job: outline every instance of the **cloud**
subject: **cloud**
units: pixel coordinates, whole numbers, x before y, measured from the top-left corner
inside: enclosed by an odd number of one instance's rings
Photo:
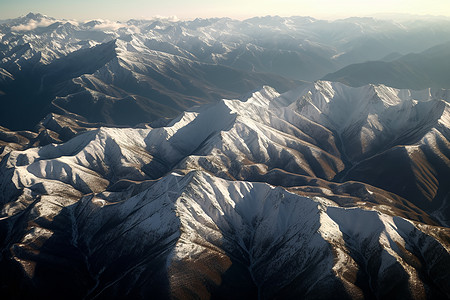
[[[100,24],[98,24],[93,27],[94,30],[102,30],[100,31],[109,30],[117,30],[120,28],[125,27],[128,25],[121,23],[107,20],[97,19],[94,21],[98,21],[102,23]]]
[[[171,22],[175,22],[179,21],[178,17],[176,15],[168,16],[167,16],[156,15],[152,17],[152,19],[161,20],[169,21]]]
[[[132,32],[135,33],[139,33],[141,32],[139,28],[137,26],[133,25],[129,26],[128,25],[128,29]]]
[[[39,27],[46,27],[57,22],[56,20],[42,19],[38,21],[34,20],[30,20],[27,24],[23,24],[15,26],[12,26],[11,29],[13,31],[28,31],[33,30]]]

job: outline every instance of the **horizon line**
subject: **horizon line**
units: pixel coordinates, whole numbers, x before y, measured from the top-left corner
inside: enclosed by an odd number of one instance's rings
[[[361,18],[359,19],[369,18],[381,20],[387,20],[398,21],[398,19],[432,18],[450,19],[450,16],[444,15],[423,14],[397,13],[393,12],[389,13],[382,12],[360,15],[353,15],[338,17],[316,17],[309,15],[279,15],[281,14],[256,15],[245,17],[218,16],[198,17],[179,17],[176,15],[156,15],[148,17],[133,17],[120,19],[108,18],[85,18],[87,19],[79,18],[55,17],[51,15],[38,12],[34,12],[30,11],[30,12],[11,18],[6,18],[0,17],[0,21],[10,21],[26,17],[29,15],[38,15],[49,18],[71,21],[85,22],[99,20],[119,22],[125,22],[133,20],[166,20],[174,22],[183,21],[205,20],[212,19],[228,19],[240,21],[244,21],[256,18],[276,17],[285,18],[293,18],[297,17],[304,18],[309,18],[320,21],[333,21],[344,20],[354,18]]]

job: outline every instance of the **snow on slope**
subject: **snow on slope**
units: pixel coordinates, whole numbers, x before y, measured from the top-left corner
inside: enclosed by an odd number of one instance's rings
[[[362,271],[371,286],[371,290],[377,297],[394,297],[406,294],[418,299],[430,292],[430,286],[437,284],[440,291],[445,291],[445,281],[449,279],[445,267],[450,261],[449,248],[440,236],[448,234],[447,229],[417,224],[399,217],[391,217],[375,211],[356,208],[342,208],[332,201],[318,197],[311,198],[297,195],[264,183],[228,181],[200,172],[194,171],[184,176],[170,174],[146,187],[137,187],[137,191],[107,192],[86,196],[60,214],[59,226],[70,226],[71,230],[67,235],[45,236],[42,232],[52,232],[46,223],[29,231],[21,241],[13,245],[13,254],[27,268],[31,268],[26,254],[50,236],[60,243],[68,239],[85,258],[90,276],[96,281],[91,288],[87,285],[82,287],[89,297],[104,296],[126,297],[133,293],[146,293],[142,287],[156,274],[162,274],[162,285],[150,288],[181,298],[188,290],[191,295],[201,295],[202,289],[214,294],[223,286],[236,288],[236,278],[226,276],[227,272],[237,272],[242,279],[255,287],[258,298],[287,297],[309,297],[337,295],[359,297],[368,292],[354,279]],[[416,259],[423,260],[428,268],[433,270],[434,278],[423,279],[414,265]],[[48,248],[41,250],[48,256],[70,256],[62,250]],[[121,261],[120,276],[110,261]],[[227,291],[237,297],[241,291],[237,289]],[[31,265],[38,269],[41,263],[32,261]],[[170,285],[170,292],[164,289],[165,285]]]
[[[246,263],[262,298],[270,298],[280,292],[288,282],[300,277],[305,280],[295,288],[308,296],[318,292],[319,288],[334,277],[342,281],[346,279],[341,269],[350,264],[358,265],[349,254],[344,238],[354,239],[361,245],[368,244],[362,253],[366,262],[378,256],[379,252],[387,251],[386,255],[382,255],[378,265],[368,267],[374,273],[369,276],[377,278],[379,286],[376,290],[386,290],[383,285],[392,284],[384,281],[385,269],[392,268],[396,261],[401,261],[399,250],[387,241],[409,247],[401,235],[405,237],[414,229],[414,224],[402,223],[408,231],[398,233],[393,218],[371,211],[366,211],[359,209],[342,209],[326,199],[301,197],[261,183],[231,183],[200,174],[194,177],[193,191],[184,196],[178,208],[183,230],[180,240],[175,247],[175,260],[189,260],[199,254],[200,250],[192,251],[188,248],[193,243],[204,245],[201,250],[205,252],[209,244],[218,245],[237,260]],[[406,263],[401,265],[410,276],[411,283],[418,286],[418,273]],[[434,246],[440,248],[445,257],[447,249],[433,241]],[[217,228],[221,235],[214,234],[207,228]],[[347,282],[348,288],[358,290],[351,282]],[[335,253],[330,252],[328,244],[333,245]],[[375,233],[380,232],[379,238]]]
[[[236,100],[222,100],[217,103],[189,110],[164,127],[149,129],[133,129],[103,128],[79,135],[67,143],[11,152],[4,160],[3,172],[13,179],[14,189],[29,188],[40,182],[45,186],[48,178],[66,184],[84,193],[101,190],[120,179],[141,180],[148,178],[157,179],[173,169],[188,170],[195,169],[204,170],[225,178],[246,180],[251,179],[260,181],[269,171],[280,170],[288,174],[315,177],[331,180],[345,168],[341,153],[357,161],[362,160],[355,152],[368,158],[369,154],[379,153],[389,145],[394,147],[401,136],[406,143],[432,144],[433,135],[448,136],[448,104],[440,100],[414,101],[408,91],[402,91],[380,86],[369,86],[362,88],[350,88],[341,84],[326,82],[316,82],[294,98],[291,93],[280,95],[268,87],[249,95],[247,102]],[[283,98],[290,97],[291,104],[287,107],[274,107]],[[361,153],[362,145],[370,150]],[[339,139],[345,149],[336,144]],[[6,179],[2,185],[11,185]],[[4,192],[9,195],[8,188],[3,188]],[[363,134],[369,130],[371,134]],[[417,129],[411,128],[412,123]]]
[[[277,111],[272,112],[262,106],[255,103],[252,99],[247,102],[236,100],[223,100],[215,104],[198,108],[184,113],[165,127],[150,129],[131,129],[103,128],[80,135],[68,142],[60,145],[49,145],[42,148],[32,148],[22,152],[11,152],[5,161],[6,167],[15,167],[14,182],[17,188],[29,187],[44,179],[56,179],[86,193],[93,190],[97,186],[104,188],[107,181],[114,181],[120,179],[142,180],[146,176],[157,179],[183,160],[179,168],[191,168],[184,165],[196,163],[196,156],[211,156],[216,161],[221,156],[232,158],[250,165],[266,164],[270,168],[279,168],[291,172],[309,175],[313,175],[317,172],[328,179],[332,178],[337,171],[342,170],[343,166],[333,141],[331,133],[322,127],[315,125],[292,112],[286,111],[279,112],[285,119],[280,118]],[[78,173],[79,168],[84,169],[92,180],[92,184],[87,182]],[[309,164],[318,162],[323,165],[315,170]],[[230,169],[231,175],[243,177],[240,171],[234,172]],[[94,177],[98,177],[102,184],[95,183]],[[301,149],[312,154],[301,154]],[[317,136],[319,142],[310,136]]]
[[[380,85],[369,85],[359,88],[352,88],[340,83],[335,83],[324,81],[319,81],[304,89],[297,100],[290,105],[293,110],[326,127],[337,132],[341,138],[344,145],[353,145],[346,150],[347,157],[352,161],[357,161],[371,156],[378,152],[388,149],[397,144],[411,144],[419,141],[425,133],[435,126],[442,127],[438,125],[448,105],[444,100],[436,101],[430,94],[429,90],[418,92],[396,89]]]

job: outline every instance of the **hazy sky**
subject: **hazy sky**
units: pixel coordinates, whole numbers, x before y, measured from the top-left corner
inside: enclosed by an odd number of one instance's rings
[[[150,18],[154,16],[176,16],[181,19],[192,19],[196,17],[221,17],[225,16],[240,19],[256,16],[272,15],[289,16],[296,15],[320,18],[338,18],[352,16],[364,16],[379,13],[396,13],[423,14],[450,16],[450,0],[276,0],[238,0],[218,1],[196,0],[185,1],[181,0],[59,0],[0,0],[0,19],[16,18],[31,12],[38,12],[54,17],[60,18],[84,20],[96,18],[102,18],[116,20],[127,20],[131,18]]]

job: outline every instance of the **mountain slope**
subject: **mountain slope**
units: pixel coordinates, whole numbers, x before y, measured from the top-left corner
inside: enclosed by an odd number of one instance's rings
[[[430,211],[436,210],[447,202],[446,198],[449,192],[446,182],[448,182],[448,134],[450,105],[440,92],[434,93],[429,89],[421,91],[400,90],[378,85],[370,85],[358,88],[352,88],[339,83],[317,82],[310,88],[306,88],[290,106],[296,111],[336,132],[339,137],[342,153],[349,167],[335,178],[342,181],[351,180],[366,182],[406,198],[423,209]]]
[[[125,43],[121,41],[116,41],[117,58],[111,61],[92,75],[85,75],[74,79],[61,89],[71,91],[69,95],[61,95],[53,101],[53,105],[71,112],[81,115],[91,122],[102,122],[110,124],[133,125],[154,120],[160,117],[173,117],[180,112],[192,106],[216,101],[221,98],[232,98],[267,83],[276,86],[282,90],[288,90],[300,82],[285,79],[276,75],[257,73],[249,73],[218,65],[200,63],[168,54],[142,48],[131,51],[126,50],[133,45],[137,48],[136,41]],[[83,100],[83,106],[78,102]]]
[[[13,245],[13,254],[29,275],[44,276],[52,282],[53,289],[44,289],[50,282],[44,281],[38,295],[51,296],[72,293],[90,298],[110,298],[155,295],[166,297],[221,296],[228,298],[247,296],[263,298],[282,297],[310,297],[338,295],[343,298],[368,296],[385,297],[398,297],[406,293],[407,297],[443,297],[449,260],[448,250],[438,235],[448,235],[448,230],[434,228],[407,220],[357,208],[349,209],[340,208],[328,200],[299,196],[263,183],[231,182],[194,172],[184,176],[169,175],[132,196],[128,193],[108,193],[85,197],[54,215],[51,229],[36,219],[41,229],[34,228],[20,243]],[[65,282],[60,282],[60,264],[68,260],[76,270],[76,274],[64,274]],[[424,272],[414,266],[414,260],[421,260],[433,273],[433,277],[424,277]],[[73,284],[66,279],[86,275],[88,280]],[[30,260],[29,256],[36,249],[42,249],[41,253]],[[109,264],[114,260],[121,264]]]

